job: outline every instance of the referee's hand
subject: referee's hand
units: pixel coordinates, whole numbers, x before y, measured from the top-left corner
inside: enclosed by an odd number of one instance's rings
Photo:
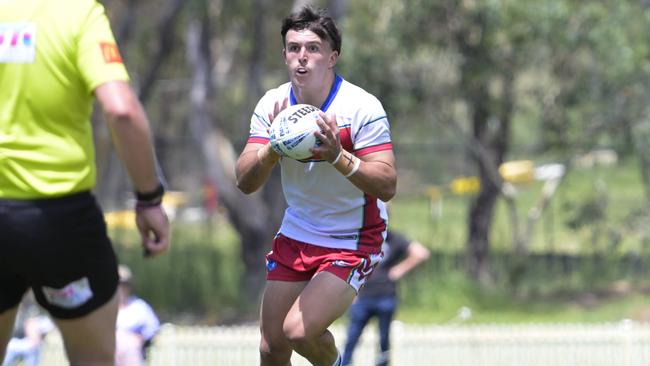
[[[170,244],[170,231],[169,220],[161,204],[152,207],[136,208],[136,222],[142,241],[143,250],[145,257],[151,257],[162,253],[167,250]]]

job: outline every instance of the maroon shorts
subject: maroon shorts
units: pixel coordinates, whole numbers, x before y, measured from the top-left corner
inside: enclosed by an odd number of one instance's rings
[[[383,252],[374,254],[351,250],[327,248],[291,239],[279,233],[274,240],[272,249],[266,256],[266,262],[267,280],[296,282],[303,281],[308,281],[316,274],[324,271],[332,273],[346,282],[358,292],[376,267],[383,258]]]

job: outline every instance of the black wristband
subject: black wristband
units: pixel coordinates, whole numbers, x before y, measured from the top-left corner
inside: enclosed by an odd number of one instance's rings
[[[165,188],[163,184],[159,184],[157,188],[153,191],[149,192],[145,192],[143,193],[136,190],[135,194],[137,201],[150,203],[161,200],[165,192]]]

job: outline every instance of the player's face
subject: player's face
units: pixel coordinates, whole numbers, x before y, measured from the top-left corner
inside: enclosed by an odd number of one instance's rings
[[[291,80],[294,85],[307,88],[312,87],[322,87],[331,75],[338,56],[338,52],[332,50],[329,42],[323,40],[312,31],[304,29],[298,31],[294,30],[290,30],[286,33],[285,40],[285,47],[283,51],[284,58],[288,68]]]

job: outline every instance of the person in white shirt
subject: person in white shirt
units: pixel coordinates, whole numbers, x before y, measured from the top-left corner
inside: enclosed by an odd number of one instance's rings
[[[44,315],[37,305],[33,294],[30,290],[21,303],[17,316],[15,329],[9,341],[2,366],[13,366],[19,364],[26,366],[35,366],[39,365],[42,347],[44,342],[44,338],[54,329],[55,325],[49,317]]]
[[[160,322],[156,314],[152,308],[147,302],[131,293],[132,281],[132,272],[126,265],[120,265],[118,269],[119,273],[119,292],[120,298],[116,329],[116,366],[139,366],[144,365],[146,354],[146,350],[159,330],[160,326]]]
[[[358,291],[382,257],[381,246],[386,236],[387,214],[385,205],[395,194],[397,178],[387,115],[377,98],[333,72],[341,50],[341,35],[333,19],[323,10],[317,10],[307,6],[285,18],[282,25],[283,55],[289,74],[289,82],[267,92],[259,101],[251,119],[249,139],[236,164],[237,185],[242,192],[249,194],[258,190],[266,181],[276,165],[280,164],[283,190],[288,206],[271,251],[267,256],[267,282],[261,306],[260,323],[261,332],[260,359],[263,366],[290,364],[292,352],[296,351],[316,366],[340,365],[341,359],[332,334],[327,330],[328,326],[345,313]],[[312,149],[313,157],[299,161],[281,156],[270,147],[268,129],[276,115],[289,105],[308,104],[318,107],[322,112],[318,121],[321,131],[314,133],[321,143]]]

